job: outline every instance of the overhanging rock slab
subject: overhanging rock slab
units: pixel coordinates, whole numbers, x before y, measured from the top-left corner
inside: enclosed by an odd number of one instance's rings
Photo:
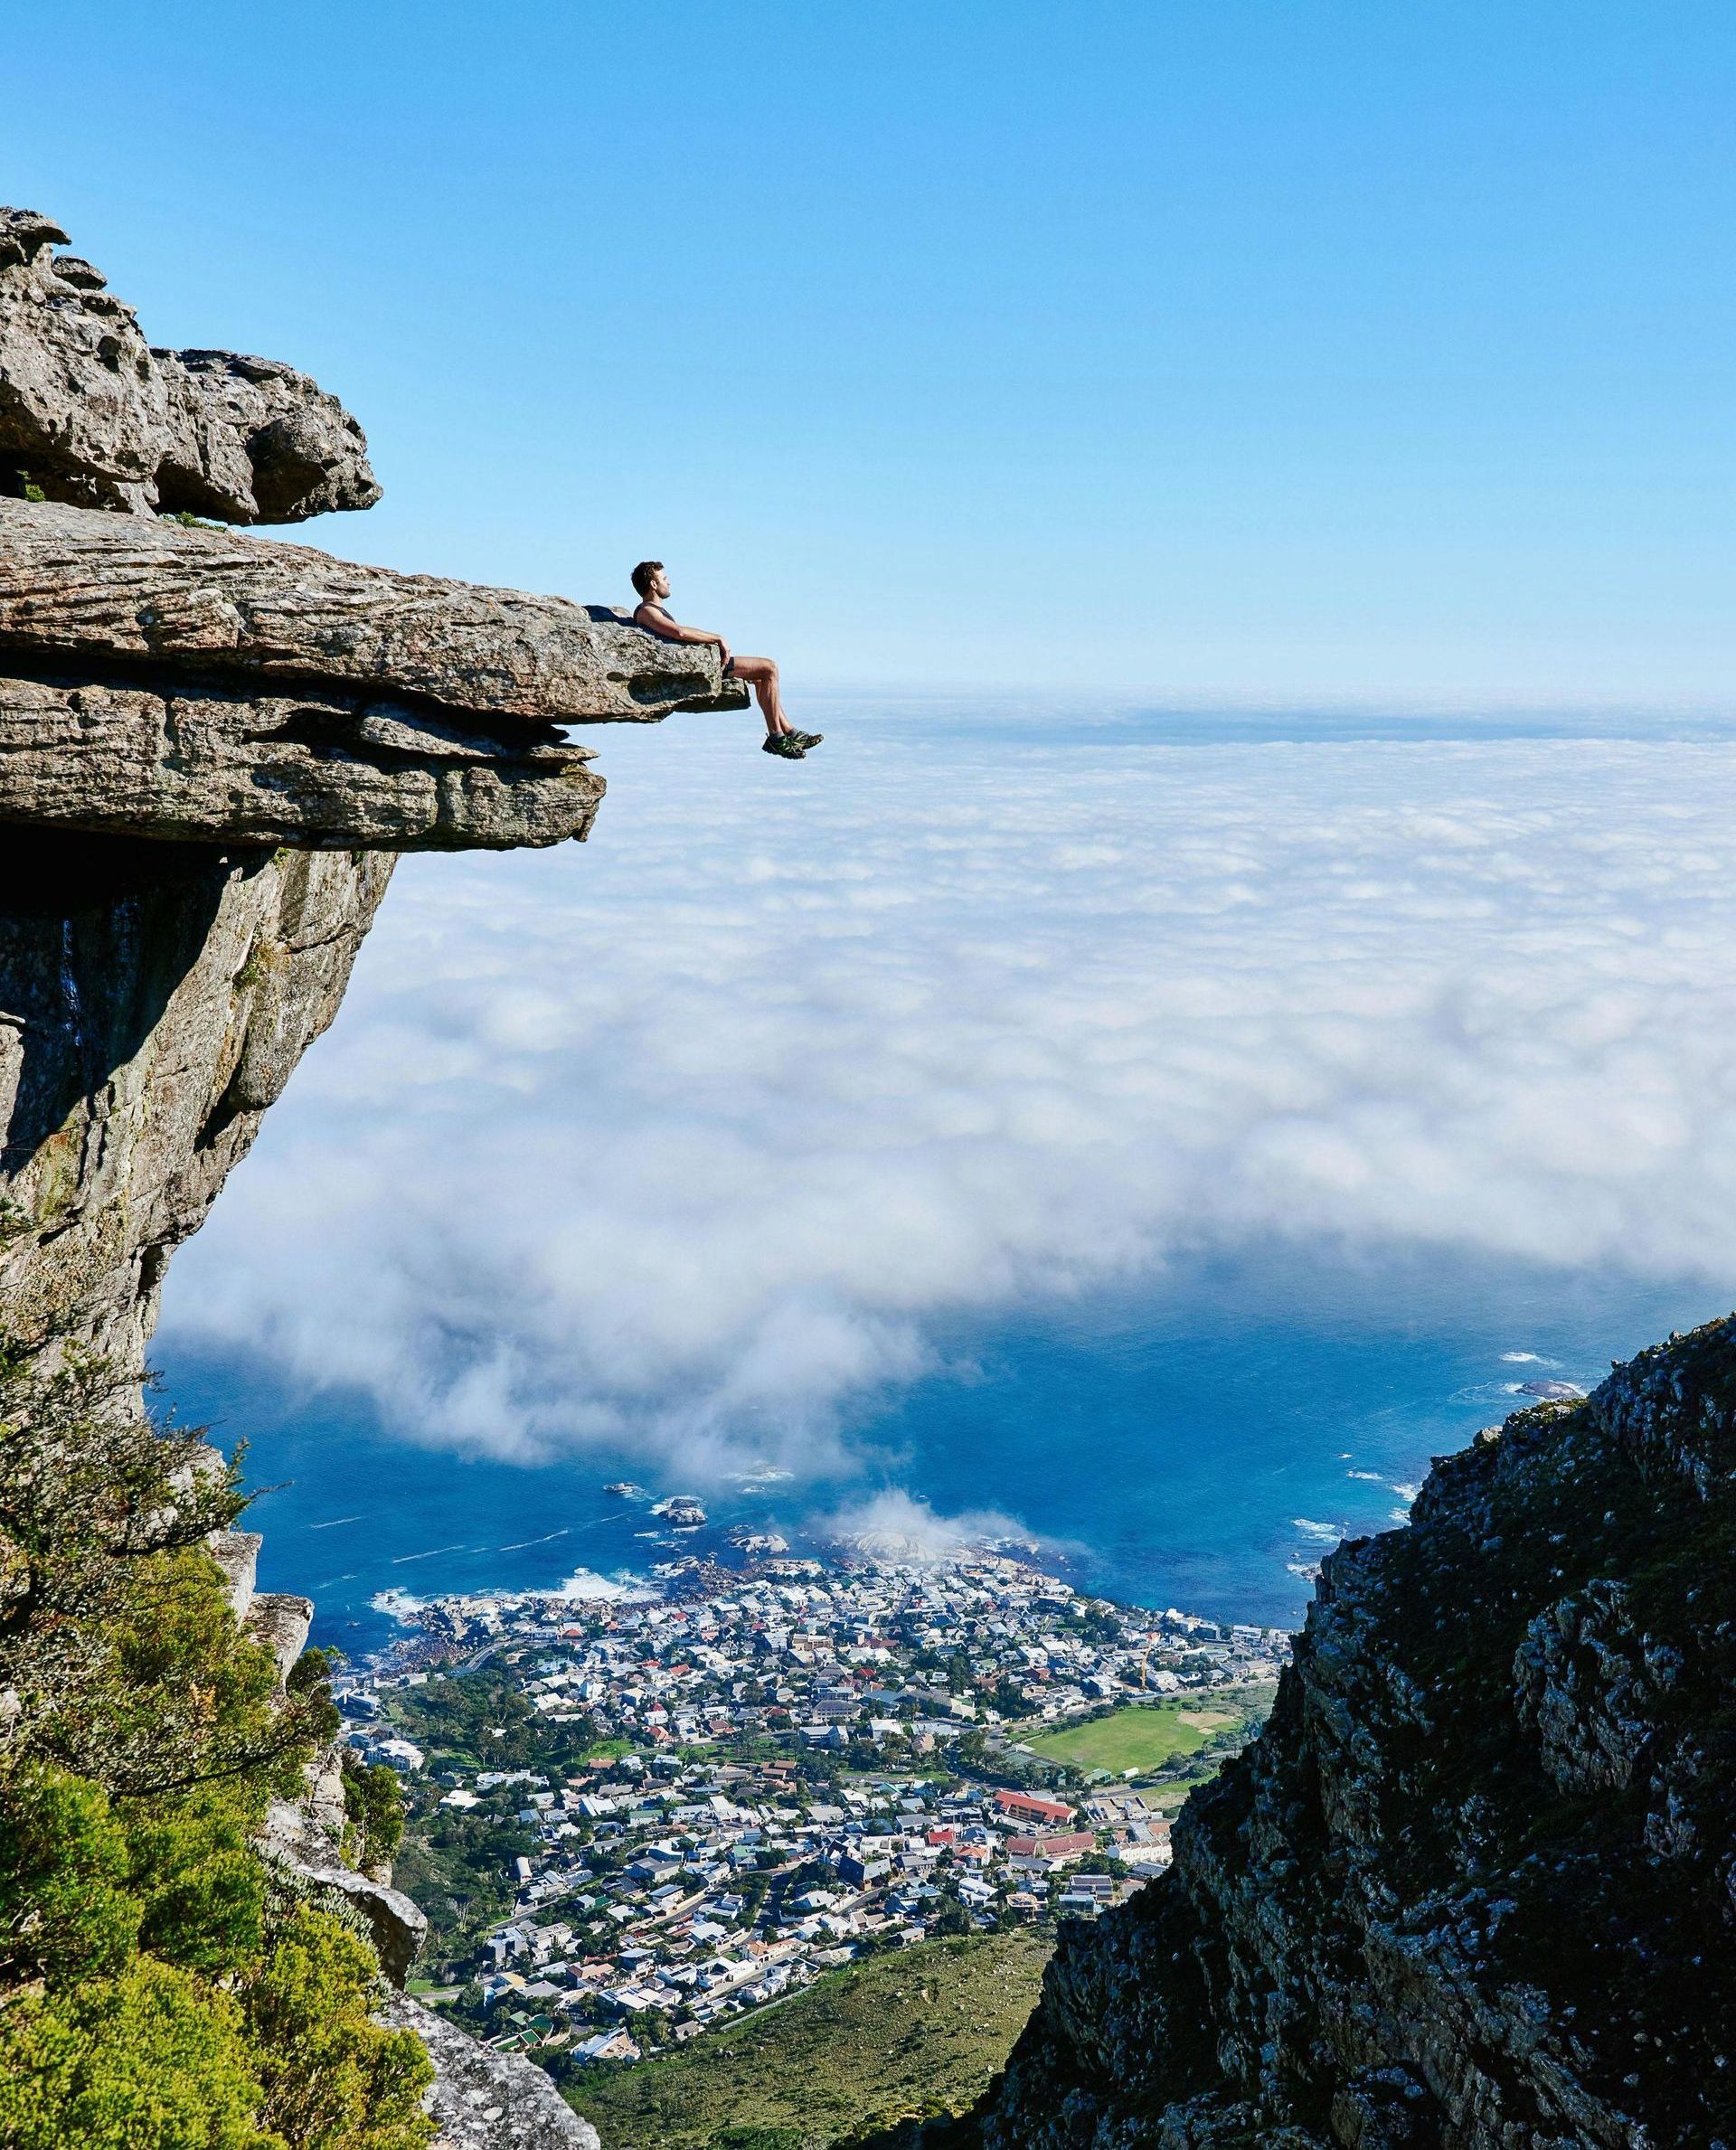
[[[312,549],[230,533],[42,504],[0,500],[0,670],[8,652],[27,653],[33,665],[56,660],[99,667],[104,679],[122,669],[221,683],[231,692],[335,691],[430,703],[449,712],[537,724],[656,721],[679,710],[746,706],[746,690],[723,680],[716,646],[665,643],[610,608],[351,563]]]

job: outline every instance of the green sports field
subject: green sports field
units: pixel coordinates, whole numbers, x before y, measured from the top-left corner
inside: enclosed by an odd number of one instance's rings
[[[1256,1713],[1242,1698],[1213,1694],[1127,1706],[1102,1718],[1032,1738],[1027,1743],[1036,1755],[1089,1771],[1100,1768],[1118,1775],[1129,1770],[1144,1773],[1198,1753],[1218,1734],[1240,1728]],[[1269,1697],[1260,1695],[1260,1714]]]

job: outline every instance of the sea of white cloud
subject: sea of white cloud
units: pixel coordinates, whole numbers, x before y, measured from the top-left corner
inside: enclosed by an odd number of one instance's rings
[[[591,844],[548,853],[412,860],[402,865],[334,1032],[311,1052],[202,1236],[177,1259],[167,1314],[175,1344],[259,1354],[289,1383],[354,1386],[410,1437],[531,1459],[569,1444],[629,1441],[688,1472],[841,1466],[854,1410],[932,1369],[947,1323],[1147,1278],[1195,1253],[1250,1244],[1446,1253],[1721,1278],[1736,1270],[1736,746],[1657,739],[1156,745],[1094,730],[846,722],[800,768],[760,755],[745,717],[598,735],[612,788]]]

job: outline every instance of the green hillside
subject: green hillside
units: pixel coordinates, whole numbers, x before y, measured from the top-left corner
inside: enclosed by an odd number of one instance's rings
[[[1018,1931],[926,1944],[852,1964],[807,1991],[668,2057],[630,2068],[587,2070],[565,2093],[614,2150],[785,2150],[829,2145],[911,2115],[965,2110],[1000,2069],[1035,2003],[1051,1939],[1033,1931]]]

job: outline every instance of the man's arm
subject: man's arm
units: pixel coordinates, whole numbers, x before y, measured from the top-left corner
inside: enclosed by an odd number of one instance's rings
[[[683,626],[675,622],[656,606],[646,601],[637,608],[633,616],[634,623],[660,638],[684,644],[712,645],[723,651],[726,662],[729,655],[727,644],[722,637],[715,633]]]

